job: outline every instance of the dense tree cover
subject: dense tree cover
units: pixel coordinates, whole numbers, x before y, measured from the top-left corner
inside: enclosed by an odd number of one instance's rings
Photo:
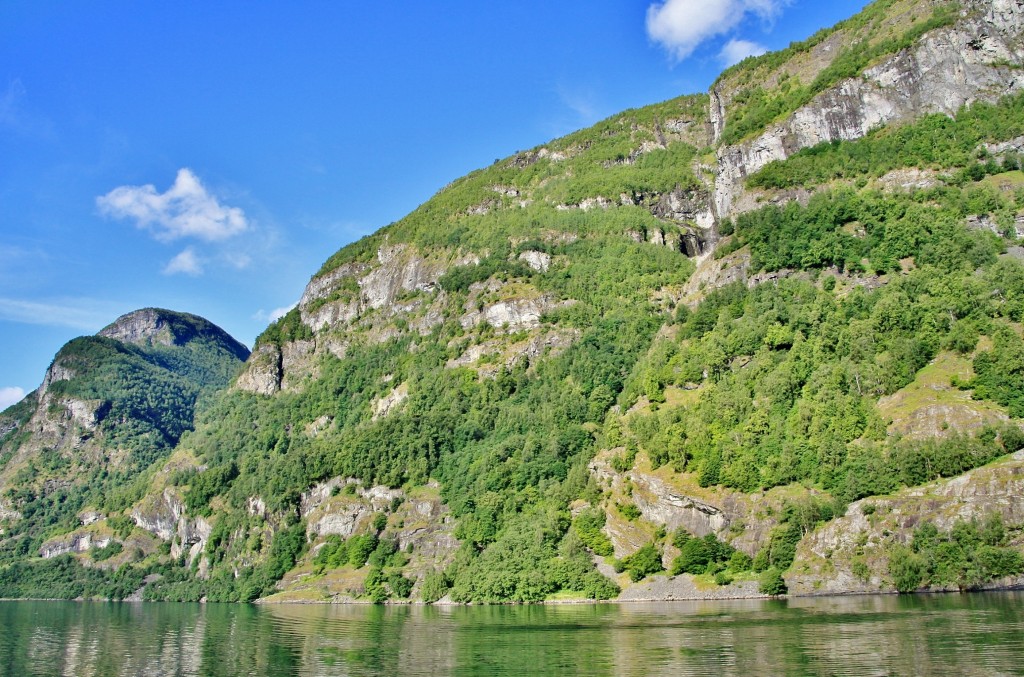
[[[94,409],[99,430],[86,436],[108,456],[117,460],[46,448],[37,451],[9,484],[4,498],[23,515],[6,529],[0,545],[0,565],[35,553],[45,539],[80,526],[76,514],[86,506],[116,514],[143,497],[155,465],[167,455],[185,432],[192,428],[196,407],[231,379],[249,351],[203,318],[160,310],[168,345],[158,342],[136,345],[101,336],[76,338],[64,346],[54,360],[72,376],[48,384],[48,398],[57,409],[66,397],[82,401]],[[3,413],[5,417],[22,425],[39,405],[35,394]],[[0,461],[5,462],[28,440],[28,432],[16,429],[4,436]],[[121,526],[122,539],[131,532]]]
[[[958,520],[948,532],[941,532],[932,522],[925,522],[916,528],[910,545],[894,544],[889,550],[889,572],[897,589],[901,592],[912,592],[923,587],[937,587],[956,586],[962,590],[972,588],[1002,577],[1024,573],[1024,557],[1017,549],[1006,547],[1007,535],[1001,516],[993,512],[983,522]]]
[[[604,510],[590,508],[577,515],[573,522],[573,528],[585,546],[598,556],[605,557],[613,555],[613,547],[608,537],[602,530],[606,521]]]
[[[492,545],[476,556],[471,542],[464,543],[453,569],[453,584],[450,594],[454,601],[517,602],[540,601],[559,591],[572,591],[594,599],[605,599],[618,595],[618,587],[594,569],[590,554],[574,531],[566,532],[567,521],[564,514],[553,510],[536,508],[511,517],[508,523]]]
[[[381,552],[387,554],[382,556],[389,557],[397,552],[393,541],[381,541],[376,534],[359,534],[343,540],[336,535],[329,535],[314,559],[314,563],[318,571],[350,565],[356,568],[360,568],[364,566],[382,543]]]
[[[297,306],[288,311],[284,316],[273,322],[258,336],[255,342],[255,349],[271,344],[279,347],[289,342],[310,339],[313,335],[312,329],[301,321],[301,312]]]
[[[1011,416],[1018,418],[1024,417],[1024,342],[1016,332],[1004,325],[1000,325],[993,333],[993,349],[979,353],[974,360],[975,377],[966,385],[973,388],[976,397],[995,401],[1007,407]]]
[[[222,495],[232,511],[218,518],[218,531],[251,535],[218,542],[214,567],[246,552],[262,521],[242,514],[248,496],[262,496],[272,511],[295,511],[303,488],[336,474],[397,487],[439,479],[463,545],[453,566],[431,578],[430,598],[448,594],[457,600],[532,601],[565,591],[596,596],[611,594],[588,557],[611,552],[597,515],[587,511],[570,523],[567,504],[581,495],[601,498],[586,469],[600,424],[603,443],[620,437],[627,467],[641,447],[654,463],[694,473],[704,487],[719,484],[749,492],[795,482],[816,484],[841,502],[964,472],[1024,443],[1013,428],[926,442],[890,438],[874,404],[905,385],[943,348],[971,354],[981,335],[994,337],[994,349],[975,355],[976,385],[988,397],[1009,403],[1013,395],[1014,334],[1005,323],[1020,316],[1024,274],[1016,260],[996,260],[1003,243],[995,234],[966,230],[963,217],[1016,210],[1016,197],[973,184],[903,194],[848,190],[821,193],[804,206],[768,207],[736,220],[734,238],[751,249],[755,266],[897,271],[910,258],[914,265],[874,291],[853,280],[790,278],[752,289],[737,284],[710,293],[696,309],[676,312],[673,329],[651,344],[664,319],[650,303],[648,290],[681,284],[693,265],[671,249],[632,242],[623,229],[645,229],[649,215],[629,206],[594,212],[566,212],[560,223],[591,235],[570,241],[528,238],[511,247],[508,227],[535,229],[517,210],[478,216],[498,242],[477,267],[455,268],[440,283],[448,296],[449,319],[425,336],[402,335],[384,343],[353,343],[343,361],[325,356],[315,380],[272,399],[234,391],[213,405],[184,443],[210,469],[179,482],[188,486],[190,511],[207,511],[212,496]],[[491,330],[466,331],[456,320],[473,283],[486,279],[529,285],[556,298],[576,301],[544,317],[546,325],[577,328],[580,337],[561,355],[499,371],[492,379],[446,365]],[[819,507],[783,521],[748,567],[760,572],[787,569],[808,526],[830,517],[832,508]],[[373,598],[402,593],[401,565],[390,565],[370,577]],[[399,409],[374,421],[370,404],[398,384],[406,383],[410,396]],[[547,251],[558,263],[542,274],[515,263],[518,250]],[[606,413],[615,402],[625,411],[643,394],[656,408],[621,420]],[[725,583],[744,562],[703,561],[704,571]],[[663,404],[666,387],[696,388],[697,397],[683,407]],[[315,437],[304,434],[306,425],[327,416],[332,425]],[[646,576],[653,557],[638,557],[630,573]],[[237,478],[220,469],[237,467]]]
[[[970,231],[964,228],[964,217],[985,216],[1010,225],[1017,210],[1024,208],[1024,190],[1015,196],[983,184],[975,184],[963,189],[947,186],[904,193],[844,190],[826,191],[815,194],[805,207],[793,201],[783,207],[771,206],[739,216],[735,223],[736,246],[749,244],[753,268],[766,270],[823,268],[833,266],[853,272],[868,270],[881,273],[899,270],[901,259],[913,257],[918,265],[929,265],[948,270],[969,266],[975,268],[992,262],[1003,245],[996,234],[989,231]]]
[[[780,595],[785,594],[788,590],[781,570],[775,567],[771,567],[763,572],[759,581],[759,592],[768,595]]]
[[[998,258],[1024,205],[1024,191],[1002,190],[985,176],[1016,169],[1017,158],[979,156],[977,144],[1019,134],[1021,97],[870,134],[864,141],[811,148],[750,178],[753,185],[782,187],[849,177],[854,187],[818,192],[804,205],[768,206],[721,225],[721,254],[748,246],[754,270],[808,272],[753,289],[738,284],[709,292],[698,306],[669,313],[694,264],[672,248],[641,242],[657,230],[673,235],[686,226],[657,219],[651,209],[669,190],[703,189],[692,169],[702,150],[680,141],[686,122],[703,122],[708,97],[686,97],[620,115],[456,180],[407,217],[331,256],[318,276],[351,262],[374,262],[383,243],[408,245],[434,262],[479,256],[479,264],[451,267],[429,294],[443,306],[443,320],[427,332],[409,331],[410,321],[373,309],[346,331],[344,359],[321,350],[311,378],[269,398],[235,390],[204,401],[204,388],[227,381],[232,370],[209,345],[135,347],[87,339],[70,347],[67,358],[89,366],[94,382],[65,381],[56,392],[99,401],[104,432],[137,458],[131,475],[108,470],[42,489],[44,478],[76,469],[67,457],[45,450],[21,473],[7,497],[25,516],[0,544],[0,565],[35,554],[42,537],[76,527],[74,515],[86,505],[122,511],[141,497],[151,476],[141,473],[176,443],[197,466],[161,478],[184,492],[187,514],[208,516],[213,528],[202,555],[211,566],[208,579],[186,557],[111,573],[82,574],[70,560],[34,564],[16,573],[38,587],[118,597],[117,576],[161,573],[145,593],[148,599],[243,601],[266,595],[310,547],[300,512],[303,491],[332,476],[355,478],[365,486],[413,487],[438,479],[461,545],[448,569],[429,571],[419,587],[423,601],[535,602],[556,595],[608,598],[619,589],[594,569],[593,556],[611,557],[604,508],[639,520],[635,504],[610,500],[587,470],[596,449],[617,449],[611,465],[625,473],[643,450],[653,464],[693,474],[702,486],[724,485],[747,493],[802,482],[804,498],[789,501],[760,551],[752,559],[715,538],[677,534],[671,572],[710,575],[720,585],[749,570],[761,574],[761,591],[780,595],[800,538],[851,500],[958,474],[1024,445],[1024,435],[1013,426],[921,442],[890,436],[875,403],[906,385],[942,349],[972,357],[975,375],[961,385],[1021,416],[1024,411],[1024,344],[1014,324],[1024,320],[1024,265]],[[891,33],[885,20],[895,0],[881,0],[839,28],[856,37],[810,84],[775,72],[786,58],[820,43],[826,32],[780,55],[748,61],[723,76],[738,87],[723,134],[725,142],[749,136],[835,83],[953,19],[946,6]],[[313,558],[314,575],[340,566],[365,569],[365,596],[376,603],[412,594],[406,559],[381,512],[370,531],[345,540],[329,536]],[[469,306],[484,307],[479,283],[490,281],[506,293],[543,294],[555,302],[533,332],[460,322]],[[549,333],[568,337],[569,347],[503,367],[504,356],[487,355],[492,375],[451,364],[471,349],[498,340],[511,343]],[[958,169],[934,189],[905,192],[863,191],[868,176],[915,165]],[[269,327],[256,342],[262,348],[315,338],[297,307]],[[635,581],[662,571],[663,533],[616,564]],[[918,565],[935,544],[892,557],[895,577],[946,580]],[[5,455],[26,415],[16,407],[0,415]],[[373,416],[373,405],[401,383],[409,397],[386,416]],[[310,307],[357,297],[360,283],[353,276]],[[523,251],[543,251],[553,258],[543,273],[518,261]],[[1012,555],[987,550],[986,571],[1011,571]],[[964,228],[965,217],[982,217],[1001,233]],[[385,340],[362,329],[376,322],[396,331]],[[263,499],[268,515],[250,514],[249,498]],[[581,497],[590,507],[572,516],[568,506]],[[132,525],[110,523],[122,539]]]
[[[615,567],[617,572],[627,571],[632,581],[639,581],[649,576],[663,571],[662,554],[654,543],[647,543],[631,554],[616,562]]]
[[[973,250],[947,249],[942,266],[924,265],[871,292],[857,285],[841,296],[807,280],[789,279],[752,289],[737,284],[711,293],[695,312],[683,314],[674,339],[660,340],[633,372],[619,399],[624,409],[648,391],[661,392],[668,386],[699,388],[695,403],[631,416],[625,434],[639,443],[655,465],[665,464],[696,473],[703,486],[720,484],[749,492],[798,481],[810,481],[847,500],[960,473],[1021,447],[1021,435],[1012,427],[971,437],[953,435],[943,440],[919,442],[889,438],[875,406],[877,398],[902,388],[943,348],[974,350],[979,332],[994,336],[994,348],[976,354],[976,378],[966,385],[978,388],[975,395],[1016,407],[1024,342],[1006,323],[1019,313],[1017,282],[1024,267],[1011,258],[987,265],[983,275],[974,275]],[[965,324],[973,327],[974,341],[963,338]],[[990,247],[984,260],[994,259]]]
[[[38,561],[18,561],[0,569],[0,598],[72,599],[81,598],[123,599],[142,586],[145,571],[130,565],[124,565],[113,571],[81,566],[72,555],[61,555],[48,560]]]
[[[157,364],[143,348],[99,336],[74,339],[61,350],[55,360],[77,375],[72,379],[55,381],[48,390],[55,397],[67,396],[83,400],[100,400],[96,417],[115,445],[136,445],[144,456],[139,463],[142,468],[154,460],[146,457],[160,449],[174,445],[185,430],[191,427],[193,411],[200,388],[198,384]]]
[[[636,210],[622,207],[626,220],[606,235],[598,230],[593,237],[562,243],[523,242],[520,247],[541,247],[564,262],[543,274],[510,261],[508,245],[475,267],[452,270],[440,283],[449,296],[449,319],[426,336],[404,334],[385,343],[352,344],[343,361],[328,355],[319,366],[318,378],[293,391],[270,398],[231,391],[201,413],[198,427],[182,441],[208,468],[200,473],[180,473],[172,480],[186,488],[186,504],[192,513],[207,513],[213,496],[222,495],[232,510],[217,517],[218,533],[255,533],[263,526],[242,513],[248,496],[261,496],[271,511],[295,511],[302,491],[316,481],[338,475],[357,478],[365,484],[418,485],[434,477],[459,525],[456,534],[465,544],[454,566],[443,575],[454,599],[534,600],[559,591],[606,597],[612,589],[594,569],[586,546],[604,549],[591,538],[586,544],[569,528],[568,503],[590,488],[586,464],[594,451],[593,425],[603,420],[636,360],[647,348],[661,320],[649,305],[646,289],[683,282],[692,270],[692,262],[668,248],[631,241],[622,230]],[[472,370],[447,366],[480,336],[465,330],[457,320],[471,283],[485,274],[520,284],[528,283],[558,299],[574,301],[544,320],[550,326],[578,329],[578,338],[563,354],[542,360],[528,370],[525,362],[483,380]],[[370,403],[400,383],[407,384],[409,396],[402,406],[384,418],[373,419]],[[227,539],[214,549],[216,563],[250,549],[247,539]],[[376,595],[400,593],[403,585],[386,566]],[[306,425],[325,416],[333,423],[315,437],[305,434]],[[543,536],[536,536],[534,519],[526,515],[544,515]],[[605,215],[593,214],[595,223],[605,224]]]
[[[955,169],[962,170],[953,177],[960,181],[971,178],[978,180],[985,174],[1019,169],[1021,160],[1015,153],[1008,154],[998,163],[979,149],[983,143],[1009,140],[1024,133],[1024,95],[1008,96],[997,104],[977,102],[960,110],[954,118],[939,114],[933,114],[899,127],[882,127],[857,140],[828,142],[800,150],[784,161],[774,161],[749,177],[746,184],[751,187],[778,188],[823,184],[835,179],[882,175],[894,169],[910,167],[928,168],[949,172]]]
[[[701,538],[696,538],[684,530],[678,530],[672,541],[681,553],[672,561],[671,571],[673,576],[681,573],[698,574],[715,574],[727,568],[733,573],[739,573],[750,569],[752,565],[751,558],[720,541],[712,532]]]

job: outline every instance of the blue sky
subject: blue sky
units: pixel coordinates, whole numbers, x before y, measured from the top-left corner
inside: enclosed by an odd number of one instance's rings
[[[450,181],[474,169],[630,108],[706,89],[725,65],[752,51],[783,47],[860,10],[864,1],[760,0],[620,0],[381,2],[193,2],[4,0],[0,13],[0,409],[38,386],[55,352],[74,336],[93,333],[123,313],[149,305],[202,314],[250,346],[275,313],[295,302],[312,274],[336,249],[403,216]]]

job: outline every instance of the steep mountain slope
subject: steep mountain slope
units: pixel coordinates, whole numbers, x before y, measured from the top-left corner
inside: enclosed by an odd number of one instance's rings
[[[0,414],[0,504],[7,522],[3,543],[4,557],[38,550],[46,537],[67,534],[57,545],[42,547],[43,554],[89,549],[93,539],[76,535],[74,528],[117,513],[138,499],[145,487],[144,473],[156,463],[163,460],[192,425],[198,400],[226,386],[250,351],[209,321],[193,315],[158,309],[144,309],[125,315],[94,336],[75,339],[61,348],[47,371],[42,385],[18,404]]]
[[[789,581],[801,592],[981,585],[1023,573],[1019,514],[1003,507],[1015,494],[1021,447],[1024,268],[1017,239],[1024,233],[1023,119],[1024,6],[1015,1],[880,0],[846,22],[779,53],[746,61],[723,74],[710,92],[621,113],[597,125],[501,161],[455,181],[407,217],[335,253],[311,280],[295,309],[265,331],[232,387],[199,412],[197,424],[121,514],[131,519],[123,534],[161,540],[165,553],[130,570],[154,574],[145,596],[168,599],[428,600],[532,601],[553,597],[638,598],[775,593]],[[900,519],[858,519],[885,511]]]

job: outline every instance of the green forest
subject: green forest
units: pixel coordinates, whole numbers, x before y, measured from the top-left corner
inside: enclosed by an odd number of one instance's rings
[[[747,583],[764,595],[782,595],[805,538],[867,498],[893,496],[986,466],[1024,448],[1024,260],[1017,230],[1024,229],[1024,158],[996,145],[1024,134],[1024,95],[971,104],[952,115],[928,114],[848,140],[807,147],[746,177],[756,208],[718,218],[707,233],[666,204],[710,205],[716,150],[754,135],[842,81],[959,19],[946,3],[893,28],[894,0],[879,0],[852,19],[781,52],[746,60],[726,71],[714,87],[729,94],[719,148],[712,147],[707,95],[687,96],[623,113],[535,149],[516,153],[449,184],[411,214],[330,256],[314,277],[329,289],[270,325],[253,347],[274,384],[269,394],[231,384],[245,356],[202,325],[171,313],[172,343],[137,345],[97,336],[70,341],[54,360],[73,374],[0,414],[0,467],[12,468],[3,499],[19,516],[1,522],[0,597],[122,598],[142,588],[146,600],[247,602],[299,589],[320,591],[343,580],[352,599],[373,602],[527,603],[548,600],[610,599],[655,577],[690,576],[709,589]],[[924,520],[888,537],[873,570],[861,551],[848,566],[861,581],[879,577],[900,593],[933,588],[974,589],[1024,572],[1021,526],[994,513],[945,525]],[[634,471],[678,481],[709,501],[750,502],[768,527],[736,523],[707,532],[659,524],[632,492]],[[82,439],[103,451],[94,458],[46,445],[21,462],[33,442],[28,423],[44,403],[58,417],[69,399],[88,403],[96,424]],[[980,420],[947,417],[922,435],[905,432],[893,410],[923,389],[930,388]],[[383,249],[442,273],[403,287],[410,268],[396,268],[390,306],[366,302],[371,271],[385,270]],[[804,82],[786,68],[837,33],[851,38],[829,64]],[[84,553],[41,559],[42,545],[88,527],[114,540]],[[157,538],[137,517],[161,501],[174,504],[175,535]],[[352,513],[345,535],[317,531],[316,511],[341,504]],[[412,535],[443,525],[455,545],[441,555],[424,551]],[[417,526],[410,496],[435,490],[444,512]],[[518,303],[539,309],[530,321],[491,322],[486,311]],[[357,308],[354,318],[314,328],[311,315],[344,304]],[[679,243],[700,231],[715,251],[695,261]],[[887,177],[908,171],[925,178],[910,189]],[[177,522],[203,526],[202,538],[185,539]],[[105,515],[99,527],[80,524],[86,509]],[[396,492],[373,503],[373,487]],[[784,199],[797,187],[805,199]]]

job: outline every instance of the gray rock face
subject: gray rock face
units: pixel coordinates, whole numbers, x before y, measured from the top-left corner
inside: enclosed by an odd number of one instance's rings
[[[661,219],[683,223],[691,223],[704,231],[710,231],[715,225],[711,194],[707,190],[691,191],[684,191],[677,189],[661,196],[651,209],[652,213]]]
[[[13,520],[20,519],[21,515],[20,513],[12,509],[7,505],[6,505],[0,501],[0,520]],[[0,529],[0,533],[4,532]]]
[[[318,374],[318,364],[316,359],[316,349],[317,345],[315,340],[301,340],[289,342],[281,347],[281,367],[282,377],[280,385],[282,390],[291,391],[300,389],[303,380],[308,377],[316,378]]]
[[[165,541],[170,541],[177,532],[178,520],[184,515],[184,506],[179,496],[170,489],[166,489],[156,498],[152,498],[145,503],[133,509],[130,516],[138,527],[150,532]]]
[[[87,510],[78,514],[78,519],[81,525],[86,526],[106,518],[103,514],[93,510]]]
[[[551,255],[540,251],[529,250],[523,252],[519,255],[519,259],[538,272],[547,272],[551,263]]]
[[[70,534],[66,537],[53,540],[46,543],[39,549],[39,555],[45,559],[56,557],[63,554],[88,552],[92,547],[101,548],[107,546],[113,539],[106,537],[96,537],[90,532]]]
[[[174,345],[174,335],[167,326],[165,320],[159,311],[155,309],[149,308],[130,313],[123,316],[99,332],[98,335],[137,345],[147,344]]]
[[[784,159],[798,150],[825,141],[858,139],[875,127],[932,113],[952,114],[965,104],[980,100],[991,101],[1024,88],[1024,80],[1018,68],[1024,61],[1021,36],[1024,25],[1024,6],[1015,0],[974,1],[967,3],[971,9],[955,25],[933,31],[913,46],[868,69],[862,77],[846,80],[820,94],[781,123],[774,125],[752,140],[719,149],[714,198],[715,208],[720,218],[733,215],[746,177],[773,161]],[[717,140],[720,136],[729,109],[720,92],[712,91],[710,115]]]
[[[977,469],[955,478],[901,491],[890,497],[870,497],[851,504],[844,516],[830,521],[804,538],[799,545],[796,559],[786,578],[791,594],[806,594],[893,591],[885,549],[893,542],[909,543],[915,528],[925,522],[932,522],[941,531],[949,531],[958,520],[983,519],[991,513],[998,513],[1008,525],[1024,524],[1024,503],[1019,498],[1024,495],[1024,451],[1019,451],[1004,461]],[[868,570],[867,578],[854,574],[853,562],[858,558]]]
[[[273,344],[264,344],[254,351],[241,374],[237,378],[235,385],[238,389],[256,394],[271,395],[279,391],[283,377],[282,357],[280,348]]]
[[[324,298],[331,294],[347,278],[357,278],[369,270],[370,265],[365,263],[353,262],[341,266],[323,276],[313,278],[306,287],[299,302],[300,308],[307,307],[317,299]]]
[[[419,291],[430,293],[435,292],[438,278],[446,272],[451,265],[459,265],[459,260],[451,263],[427,259],[405,244],[381,247],[378,251],[377,265],[356,262],[345,264],[327,274],[313,279],[307,286],[299,302],[299,307],[303,323],[316,332],[352,324],[369,310],[390,309],[402,294]],[[357,292],[351,290],[352,285],[358,287]]]
[[[599,456],[591,463],[590,470],[598,480],[621,493],[627,483],[631,486],[630,499],[640,511],[642,518],[653,524],[664,526],[669,532],[682,528],[699,537],[712,533],[722,540],[752,556],[766,543],[771,531],[778,523],[778,518],[767,514],[754,516],[767,506],[772,506],[774,514],[780,514],[783,499],[774,494],[748,495],[722,488],[705,490],[703,496],[688,495],[674,488],[653,473],[634,468],[624,473],[619,473],[613,469],[606,457]],[[642,542],[616,542],[618,537],[632,538],[630,534],[624,532],[620,534],[609,533],[618,556],[629,554],[639,548]],[[650,539],[645,534],[643,543]],[[609,514],[609,524],[613,516]]]
[[[212,525],[202,517],[197,517],[193,519],[180,519],[178,524],[177,541],[172,541],[171,552],[171,557],[178,557],[187,552],[190,563],[203,554],[207,542],[212,531]]]
[[[708,533],[721,534],[728,528],[729,520],[725,513],[718,507],[678,493],[656,478],[635,473],[633,475],[635,483],[645,491],[633,492],[634,502],[646,519],[654,523],[664,525],[668,531],[673,531],[681,527],[700,538]]]
[[[479,311],[472,311],[463,316],[460,321],[464,328],[469,328],[485,322],[496,328],[501,328],[507,331],[515,331],[523,329],[533,329],[539,327],[541,316],[546,312],[562,305],[552,299],[548,294],[537,298],[512,299],[498,302],[487,306]]]
[[[389,510],[394,499],[404,499],[405,495],[401,490],[380,486],[364,489],[354,480],[336,477],[314,486],[301,497],[300,510],[303,517],[307,519],[307,533],[312,537],[334,534],[347,538],[356,533],[358,529],[372,519],[374,512]],[[356,486],[355,492],[351,494],[339,494],[335,491],[349,484]]]
[[[494,376],[504,368],[510,369],[525,360],[528,365],[532,365],[543,355],[554,356],[563,352],[579,338],[580,331],[573,329],[547,330],[536,330],[529,338],[510,345],[504,337],[468,347],[463,354],[448,361],[447,368],[466,367],[473,367],[484,377]],[[491,359],[480,365],[481,357],[497,355],[497,359]]]
[[[70,380],[74,378],[76,374],[74,370],[66,366],[59,360],[55,360],[47,370],[42,384],[39,391],[40,398],[45,396],[50,386],[54,383],[61,381]]]
[[[452,534],[453,526],[446,507],[439,499],[408,496],[402,490],[379,486],[364,489],[354,480],[336,477],[316,485],[302,496],[300,509],[307,522],[307,534],[312,539],[333,535],[346,539],[355,534],[365,532],[376,513],[389,514],[388,529],[403,551],[412,546],[415,561],[437,567],[442,567],[449,562],[459,544]],[[339,494],[334,490],[350,484],[356,487],[355,493]],[[396,501],[401,503],[396,511],[392,509]],[[430,489],[437,490],[437,484],[430,484]]]
[[[374,401],[371,405],[373,413],[373,421],[386,416],[394,410],[409,397],[408,384],[403,383],[395,388],[385,396]]]
[[[171,556],[176,558],[187,552],[190,563],[202,554],[212,530],[211,524],[202,517],[188,518],[185,514],[185,508],[182,499],[174,489],[168,487],[161,494],[149,496],[131,510],[130,517],[138,527],[155,535],[162,540],[171,542]]]

